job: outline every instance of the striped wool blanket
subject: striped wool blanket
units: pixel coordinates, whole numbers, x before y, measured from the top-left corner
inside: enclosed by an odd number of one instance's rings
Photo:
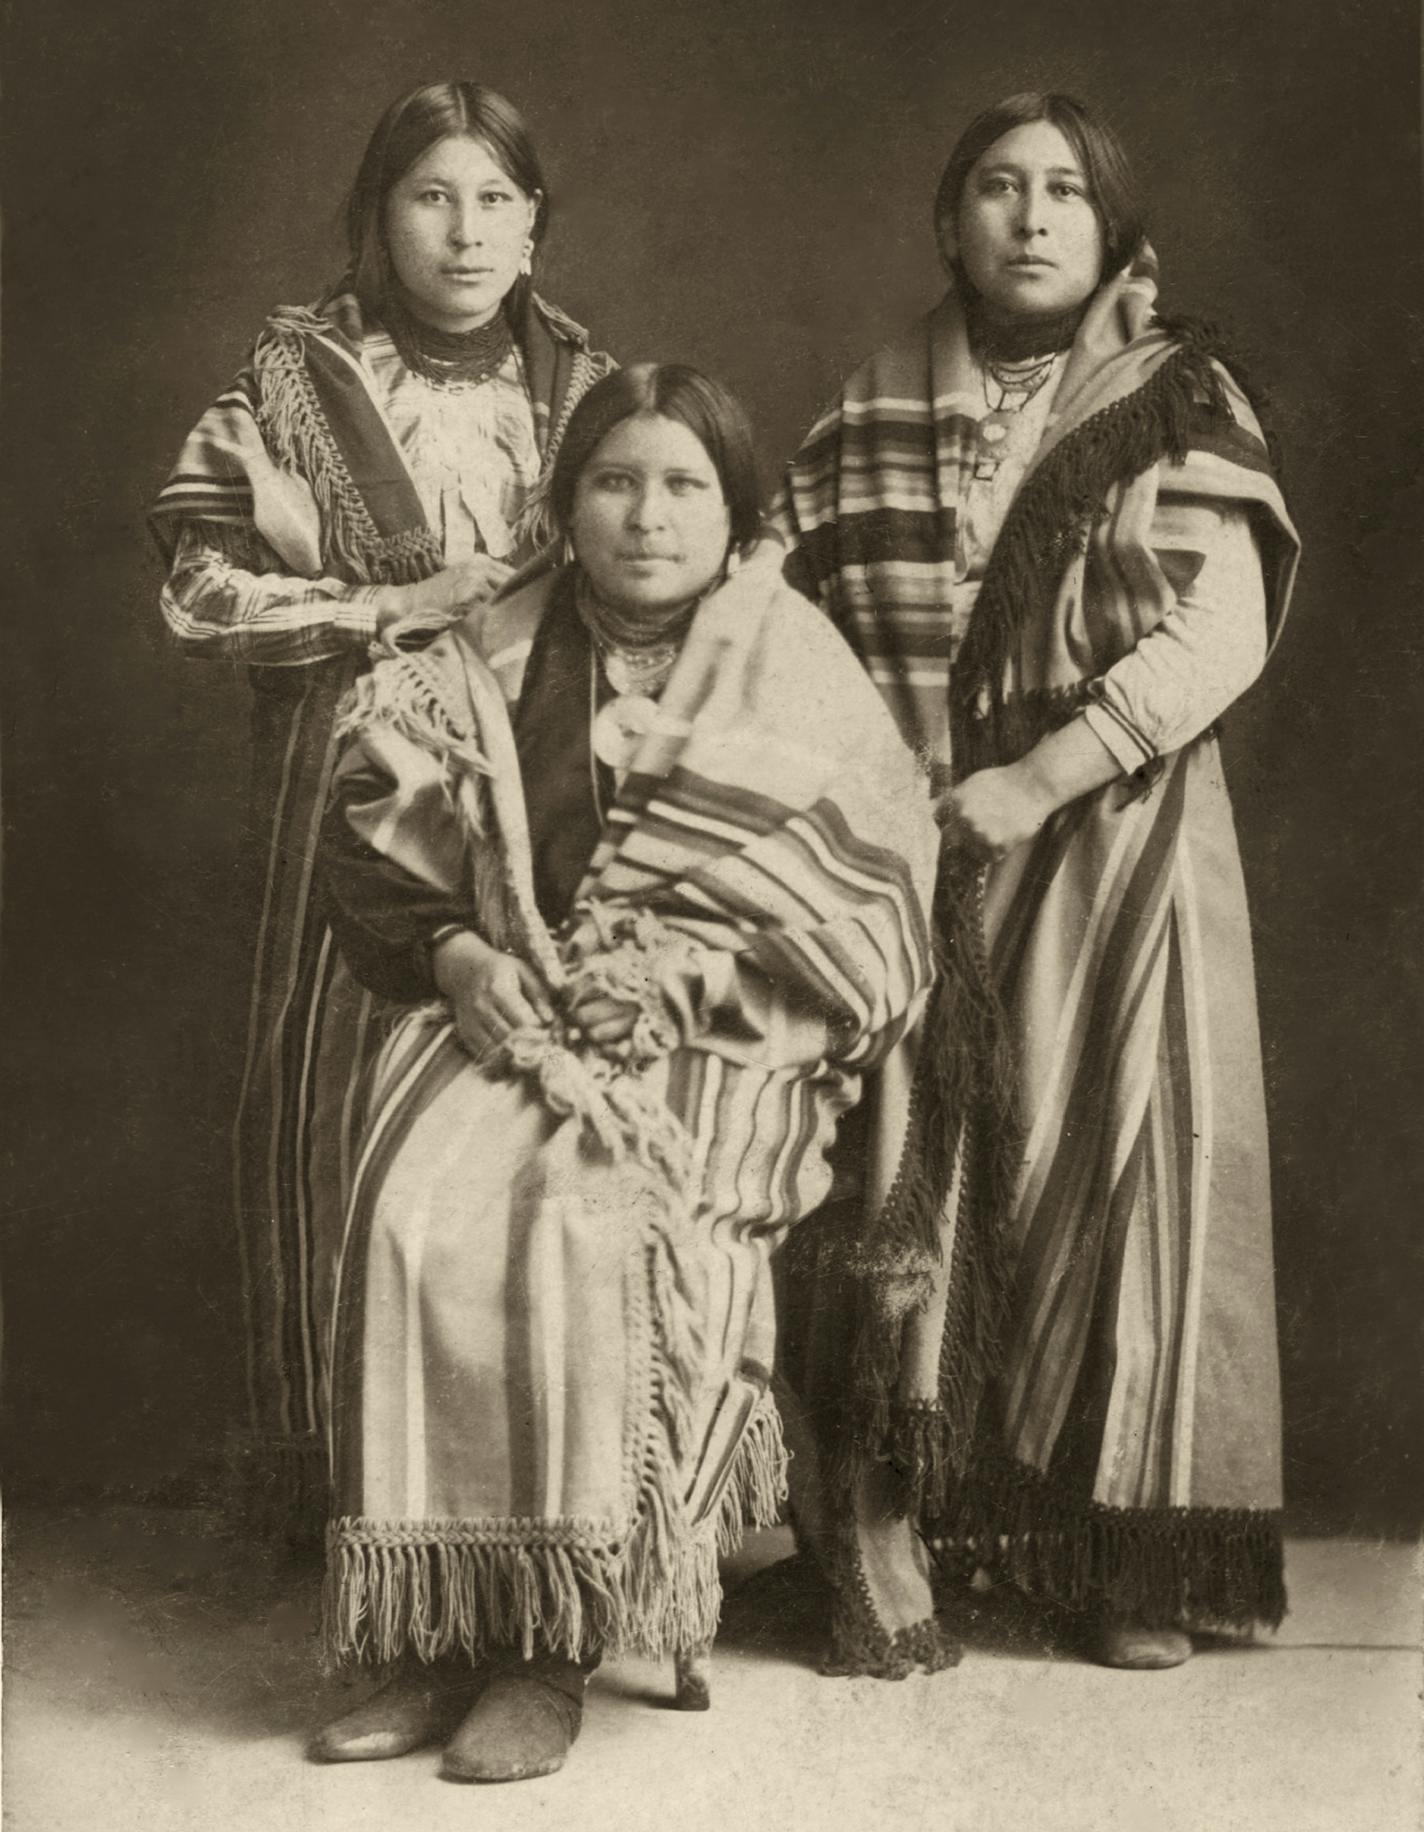
[[[234,1137],[235,1220],[243,1270],[250,1437],[244,1448],[246,1498],[276,1531],[318,1532],[326,1514],[324,1365],[334,1264],[351,1172],[359,1087],[380,1035],[380,1004],[347,973],[315,896],[313,858],[332,773],[336,713],[367,660],[355,647],[342,656],[296,666],[252,667],[253,754],[248,824],[255,956],[245,1060]],[[415,485],[381,413],[360,355],[365,329],[355,297],[340,291],[316,308],[281,308],[270,317],[245,368],[197,422],[152,510],[151,531],[168,560],[184,525],[244,531],[297,581],[326,575],[352,585],[401,582],[433,574],[444,563],[439,541],[426,524]],[[547,478],[564,424],[580,396],[613,365],[564,314],[528,292],[515,323]]]
[[[907,1147],[871,1182],[873,1224],[860,1253],[880,1274],[847,1300],[844,1284],[810,1273],[811,1349],[799,1376],[827,1418],[843,1504],[879,1458],[901,1473],[898,1506],[940,1541],[1072,1606],[1108,1605],[1141,1620],[1277,1621],[1281,1613],[1279,1408],[1264,1107],[1247,910],[1216,735],[1210,731],[1141,774],[1069,804],[1031,841],[982,874],[948,859],[937,883],[936,929],[946,967],[923,1025],[885,1077],[881,1103]],[[955,296],[855,373],[791,466],[779,513],[793,550],[786,570],[848,636],[911,742],[945,783],[1015,759],[1086,704],[1102,674],[1168,616],[1227,509],[1248,514],[1265,573],[1272,633],[1286,610],[1297,545],[1246,393],[1197,331],[1156,317],[1155,263],[1147,253],[1094,297],[1063,372],[1039,452],[1011,505],[959,641],[948,608],[963,583],[955,537],[983,395]]]
[[[538,576],[417,655],[379,664],[358,692],[337,789],[346,838],[443,895],[463,895],[482,933],[540,965],[559,1006],[590,978],[643,1010],[629,1045],[598,1050],[564,1022],[514,1035],[496,1061],[477,1064],[458,1047],[444,1007],[414,1008],[395,1029],[377,1067],[341,1259],[334,1353],[332,1444],[337,1514],[330,1531],[325,1637],[337,1659],[384,1658],[513,1644],[576,1655],[624,1645],[656,1651],[710,1640],[718,1611],[716,1555],[750,1518],[772,1518],[781,1488],[780,1436],[768,1390],[774,1345],[769,1256],[830,1187],[825,1153],[863,1078],[920,1011],[930,978],[928,903],[937,846],[925,781],[853,657],[822,617],[763,566],[745,568],[699,608],[650,730],[631,758],[565,927],[551,936],[535,909],[528,823],[509,717],[553,583]]]

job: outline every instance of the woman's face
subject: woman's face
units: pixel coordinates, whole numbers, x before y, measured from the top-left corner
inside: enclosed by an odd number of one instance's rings
[[[959,257],[972,283],[987,302],[1011,317],[1033,317],[1071,312],[1086,301],[1100,282],[1104,253],[1102,226],[1089,194],[1088,183],[1070,140],[1048,121],[1037,121],[1014,128],[989,147],[970,171],[960,203],[957,227]]]
[[[729,512],[715,464],[696,435],[683,423],[652,412],[636,414],[609,431],[580,473],[575,491],[570,536],[576,556],[601,600],[627,615],[654,618],[696,598],[714,583],[725,564],[730,538]]]
[[[409,308],[418,317],[440,329],[453,332],[469,331],[491,320],[516,279],[537,213],[538,199],[529,197],[509,178],[483,141],[452,135],[432,145],[391,188],[385,205],[385,232],[391,262]]]

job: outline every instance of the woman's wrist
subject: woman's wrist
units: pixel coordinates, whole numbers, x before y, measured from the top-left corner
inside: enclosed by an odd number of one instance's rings
[[[473,928],[463,925],[449,924],[436,931],[427,945],[432,977],[438,990],[444,993],[448,991],[446,983],[454,969],[480,960],[495,950]]]
[[[410,585],[386,584],[371,589],[370,602],[375,612],[377,633],[382,636],[389,627],[419,607],[416,587]]]
[[[1016,786],[1040,812],[1044,821],[1067,804],[1117,778],[1121,773],[1120,764],[1081,714],[1065,726],[1041,739],[1023,758],[1008,768]]]

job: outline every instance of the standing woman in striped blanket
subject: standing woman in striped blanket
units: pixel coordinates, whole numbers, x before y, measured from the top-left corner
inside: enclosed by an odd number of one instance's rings
[[[782,505],[791,581],[819,602],[851,642],[935,779],[944,841],[936,919],[945,968],[913,1056],[886,1071],[880,1105],[909,1143],[886,1167],[861,1263],[877,1273],[839,1313],[827,1278],[811,1310],[801,1384],[827,1395],[838,1420],[837,1505],[851,1522],[848,1578],[875,1607],[846,1664],[882,1664],[930,1605],[916,1525],[948,1561],[984,1566],[1083,1615],[1094,1657],[1118,1667],[1168,1667],[1190,1656],[1192,1626],[1275,1624],[1282,1614],[1279,1399],[1265,1118],[1247,906],[1215,726],[1260,670],[1286,610],[1297,544],[1244,386],[1199,327],[1165,319],[1127,159],[1111,130],[1068,96],[1014,96],[974,120],[947,162],[935,222],[951,285],[943,303],[855,373],[791,465]],[[840,1401],[847,1339],[854,1345],[851,1398]]]
[[[152,522],[171,571],[160,602],[168,627],[187,654],[245,666],[253,697],[253,769],[248,838],[260,916],[242,1092],[235,1133],[236,1217],[244,1269],[255,1474],[288,1525],[307,1530],[324,1509],[323,1354],[333,1260],[350,1170],[348,1143],[362,1071],[377,1038],[374,1002],[347,975],[313,892],[313,853],[331,775],[335,709],[367,662],[367,649],[399,627],[419,641],[495,590],[536,543],[538,498],[572,406],[612,362],[589,348],[586,333],[535,293],[530,275],[549,215],[548,189],[525,124],[505,98],[472,82],[426,85],[393,103],[374,131],[345,206],[350,269],[316,307],[277,309],[260,334],[248,365],[197,424],[156,504]]]
[[[783,1489],[779,1426],[768,1388],[775,1340],[768,1262],[789,1229],[828,1193],[827,1148],[869,1070],[920,1010],[930,978],[929,906],[939,843],[926,786],[879,697],[830,623],[781,580],[779,544],[753,556],[762,522],[750,429],[733,397],[694,370],[647,364],[606,377],[575,410],[552,475],[551,506],[568,548],[420,652],[383,661],[357,688],[323,844],[340,945],[365,980],[409,1006],[378,1060],[338,1274],[332,1398],[335,1516],[329,1533],[325,1636],[335,1658],[396,1665],[381,1691],[316,1737],[322,1760],[381,1759],[447,1736],[444,1773],[460,1780],[513,1780],[558,1768],[579,1726],[586,1673],[608,1651],[689,1652],[711,1641],[718,1615],[717,1558],[749,1520],[772,1521]],[[707,1703],[685,1668],[682,1704]]]

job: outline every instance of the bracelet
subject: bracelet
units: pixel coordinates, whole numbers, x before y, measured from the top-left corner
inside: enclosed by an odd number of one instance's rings
[[[429,938],[414,943],[411,951],[418,971],[424,979],[434,982],[434,952],[443,941],[457,934],[464,933],[479,934],[472,924],[459,922],[448,922],[437,928]]]
[[[458,922],[449,922],[438,928],[428,940],[425,945],[429,953],[433,956],[434,950],[446,939],[458,933],[475,933],[470,924]]]

